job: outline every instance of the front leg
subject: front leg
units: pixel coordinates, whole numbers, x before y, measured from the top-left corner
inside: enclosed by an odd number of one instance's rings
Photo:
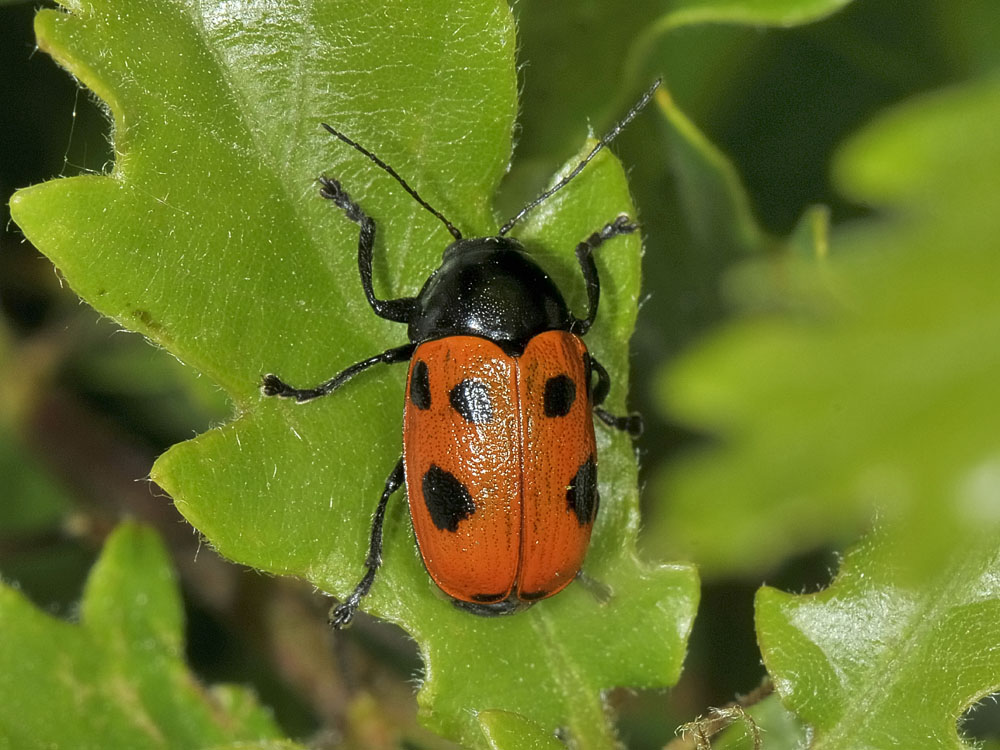
[[[635,232],[638,228],[627,215],[621,214],[614,221],[605,225],[599,232],[595,232],[577,246],[575,253],[585,281],[588,298],[588,313],[586,318],[580,319],[573,317],[571,324],[571,331],[579,336],[583,336],[589,329],[596,318],[600,295],[600,285],[598,272],[593,257],[593,252],[606,241],[614,237]]]
[[[358,373],[373,365],[380,363],[392,364],[409,360],[416,348],[415,344],[410,343],[402,346],[390,349],[380,354],[354,364],[344,370],[329,380],[313,388],[301,389],[292,387],[273,374],[268,374],[263,377],[261,387],[262,395],[293,399],[300,404],[332,393]]]
[[[358,257],[359,272],[366,297],[374,312],[380,317],[397,322],[408,323],[416,307],[416,298],[402,298],[385,300],[377,298],[374,292],[372,276],[373,253],[375,241],[376,228],[375,223],[349,195],[338,180],[321,176],[320,180],[321,186],[320,195],[331,202],[343,211],[345,215],[359,227]]]

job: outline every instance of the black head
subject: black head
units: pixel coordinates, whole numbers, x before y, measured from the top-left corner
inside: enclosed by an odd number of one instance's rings
[[[416,309],[409,323],[409,339],[415,343],[455,335],[474,335],[492,340],[511,353],[520,353],[530,338],[546,330],[568,330],[571,318],[563,296],[548,275],[527,255],[519,242],[505,236],[457,240],[446,249],[441,266],[430,276],[416,299]]]
[[[624,116],[566,176],[525,206],[502,226],[495,237],[464,239],[459,229],[426,201],[391,167],[376,155],[329,125],[322,125],[333,135],[364,155],[398,182],[419,204],[442,222],[455,240],[445,251],[442,264],[430,277],[416,298],[382,301],[383,310],[375,311],[386,319],[409,323],[409,338],[415,343],[453,335],[475,335],[490,339],[512,353],[519,354],[533,335],[549,330],[569,330],[572,319],[560,291],[539,266],[527,255],[519,242],[506,236],[513,226],[532,210],[571,182],[601,150],[607,146],[650,100],[659,83],[659,79]],[[371,285],[371,253],[368,249],[366,290],[372,307],[376,306]]]

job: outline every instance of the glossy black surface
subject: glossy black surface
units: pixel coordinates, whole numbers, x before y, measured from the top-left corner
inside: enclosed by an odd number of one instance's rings
[[[417,343],[453,335],[475,335],[494,341],[511,354],[519,354],[531,337],[548,330],[569,330],[571,319],[565,300],[553,281],[524,251],[519,242],[509,238],[490,237],[456,241],[446,249],[442,264],[429,278],[416,299],[416,307],[409,322],[410,342]]]

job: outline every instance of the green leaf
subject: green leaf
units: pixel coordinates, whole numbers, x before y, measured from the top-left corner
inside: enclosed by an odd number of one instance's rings
[[[898,546],[883,535],[874,535],[848,555],[834,584],[819,594],[795,596],[764,587],[757,596],[757,628],[765,662],[785,703],[813,728],[811,748],[819,750],[907,747],[954,749],[973,747],[959,739],[955,724],[961,714],[981,697],[1000,690],[1000,564],[995,528],[983,533],[970,533],[944,566],[920,581],[899,574],[901,563]]]
[[[564,743],[553,734],[526,720],[520,715],[504,711],[488,710],[479,713],[477,717],[487,742],[487,747],[499,750],[503,748],[519,748],[523,750],[560,750],[565,747]]]
[[[663,381],[663,395],[674,415],[724,437],[724,445],[698,452],[672,470],[661,488],[673,501],[662,527],[676,549],[688,549],[712,573],[768,567],[789,554],[846,537],[866,523],[876,502],[887,520],[905,521],[927,565],[941,558],[963,530],[994,522],[999,514],[990,483],[999,443],[993,424],[1000,419],[1000,402],[995,385],[1000,374],[1000,357],[987,343],[1000,337],[1000,299],[990,282],[999,271],[994,248],[1000,220],[992,208],[1000,194],[1000,148],[993,124],[1000,115],[1000,86],[992,79],[915,102],[881,119],[846,146],[835,172],[854,199],[888,206],[886,217],[845,226],[834,232],[831,257],[825,262],[784,257],[746,267],[730,282],[740,296],[793,314],[783,318],[770,316],[734,323],[676,366]]]
[[[433,2],[368,2],[304,8],[252,2],[225,12],[191,2],[167,5],[103,0],[67,15],[42,12],[38,22],[39,42],[108,103],[116,122],[114,173],[59,181],[21,191],[12,202],[15,219],[32,241],[56,262],[72,286],[98,309],[155,340],[226,388],[238,408],[237,420],[169,451],[154,467],[153,478],[171,493],[179,509],[226,557],[270,572],[301,576],[343,597],[363,572],[372,511],[398,454],[404,370],[379,367],[330,398],[303,406],[261,398],[257,390],[262,373],[275,372],[297,385],[318,383],[355,361],[404,342],[404,330],[372,316],[356,274],[357,227],[315,193],[317,173],[338,177],[378,223],[374,284],[381,297],[415,294],[450,240],[445,229],[369,161],[322,132],[318,122],[329,122],[374,150],[469,236],[496,231],[491,198],[509,159],[516,93],[513,27],[508,6],[498,0],[474,0],[452,8]],[[585,569],[614,590],[609,604],[599,602],[579,585],[512,618],[482,619],[457,610],[441,597],[422,568],[402,497],[393,498],[386,521],[385,564],[365,607],[407,629],[420,645],[427,675],[418,699],[426,724],[471,746],[486,742],[476,711],[509,711],[550,733],[558,727],[585,748],[614,744],[600,692],[615,685],[664,686],[676,681],[697,600],[697,578],[690,566],[643,566],[633,552],[638,520],[635,457],[628,437],[599,428],[602,510]],[[606,152],[566,189],[520,224],[518,233],[579,309],[584,289],[573,254],[575,244],[621,212],[633,212],[622,167]],[[610,241],[598,256],[604,291],[599,319],[587,342],[615,377],[608,408],[623,410],[627,352],[638,300],[640,239],[633,236]]]
[[[817,21],[834,14],[853,0],[675,0],[668,11],[660,16],[656,23],[652,24],[634,44],[628,62],[626,80],[633,80],[657,43],[668,33],[681,28],[710,24],[732,24],[773,27],[790,27]]]
[[[239,740],[263,740],[279,736],[272,719],[245,690],[228,685],[206,690],[196,682],[183,661],[182,606],[165,550],[152,530],[125,523],[110,536],[100,560],[91,572],[81,605],[81,622],[75,626],[42,613],[15,589],[0,585],[0,720],[0,746],[15,748],[195,748]]]
[[[686,116],[678,107],[665,87],[657,92],[656,100],[667,127],[668,144],[671,154],[671,166],[678,183],[678,190],[692,237],[708,252],[730,259],[738,255],[763,250],[768,239],[754,218],[749,199],[738,174],[731,162]]]
[[[675,0],[671,5],[671,10],[662,15],[660,23],[667,28],[677,28],[688,25],[712,23],[733,23],[750,25],[783,26],[794,26],[819,20],[832,14],[849,4],[851,0]]]

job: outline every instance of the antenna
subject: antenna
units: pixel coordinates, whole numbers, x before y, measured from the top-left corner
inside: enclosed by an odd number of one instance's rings
[[[326,123],[321,123],[326,130],[340,140],[357,150],[396,180],[420,205],[440,220],[446,227],[455,240],[462,240],[462,234],[447,218],[423,199],[395,170],[376,155]]]
[[[654,83],[611,130],[601,138],[597,144],[589,153],[569,174],[529,203],[503,225],[499,231],[498,236],[503,236],[530,211],[564,187],[583,170],[586,165],[624,129],[642,110],[649,102],[662,79],[657,79]]]

